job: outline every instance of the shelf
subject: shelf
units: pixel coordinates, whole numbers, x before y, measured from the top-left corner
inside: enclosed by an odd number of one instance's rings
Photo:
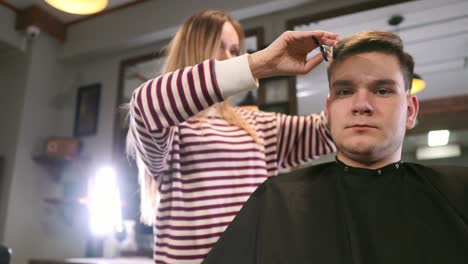
[[[72,157],[56,158],[45,156],[34,156],[33,159],[36,163],[48,169],[53,180],[57,182],[60,181],[60,180],[62,176],[62,172],[65,167],[75,163],[88,162],[90,161],[90,159],[82,157]]]
[[[36,156],[32,158],[34,159],[33,160],[42,165],[61,166],[67,165],[68,164],[74,161],[74,158],[52,158],[44,156]]]
[[[72,199],[67,199],[56,197],[47,197],[43,199],[45,203],[58,206],[69,205],[86,205],[87,203],[88,202],[84,199],[76,199],[70,200]]]
[[[153,254],[153,250],[149,249],[139,249],[136,251],[126,251],[124,250],[120,251],[120,256],[123,257],[145,257],[152,258],[154,253]]]
[[[56,158],[45,156],[35,156],[34,155],[33,160],[40,164],[44,165],[61,166],[79,162],[89,162],[90,160],[89,158],[81,157],[68,157]]]

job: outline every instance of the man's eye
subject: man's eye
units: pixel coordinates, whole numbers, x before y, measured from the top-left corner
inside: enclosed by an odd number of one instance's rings
[[[335,94],[339,96],[350,95],[352,94],[352,91],[348,89],[339,89],[341,90],[337,90]]]
[[[387,95],[391,93],[391,90],[386,88],[378,88],[376,91],[377,94],[382,95]]]

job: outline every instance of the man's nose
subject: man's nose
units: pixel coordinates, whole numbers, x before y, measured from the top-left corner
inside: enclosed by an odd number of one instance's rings
[[[364,90],[360,90],[354,94],[352,110],[353,114],[368,114],[366,115],[372,114],[373,110],[372,104],[372,97],[369,91]]]

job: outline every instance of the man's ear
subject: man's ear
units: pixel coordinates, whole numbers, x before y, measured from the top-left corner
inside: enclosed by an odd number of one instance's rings
[[[406,129],[411,129],[415,126],[418,113],[419,109],[419,103],[417,97],[413,95],[409,95],[408,97],[407,116]]]

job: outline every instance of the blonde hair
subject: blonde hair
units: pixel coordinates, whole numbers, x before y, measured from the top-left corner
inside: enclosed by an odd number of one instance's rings
[[[163,70],[163,74],[174,71],[178,69],[198,64],[208,59],[214,59],[221,45],[220,39],[223,25],[227,22],[231,23],[234,27],[238,34],[242,52],[244,48],[243,42],[244,38],[244,33],[240,24],[222,11],[212,10],[208,10],[195,13],[188,19],[184,23],[178,31],[169,45],[166,61]],[[141,200],[140,207],[141,213],[140,220],[144,223],[150,225],[154,223],[156,219],[156,210],[158,203],[158,184],[154,178],[148,173],[135,150],[135,144],[132,132],[129,130],[127,137],[127,153],[136,159],[139,171],[139,182],[141,190]],[[255,142],[259,143],[259,139],[254,128],[249,125],[234,109],[227,100],[211,106],[230,124],[242,128],[253,138]],[[202,111],[195,116],[202,119],[206,111]]]

